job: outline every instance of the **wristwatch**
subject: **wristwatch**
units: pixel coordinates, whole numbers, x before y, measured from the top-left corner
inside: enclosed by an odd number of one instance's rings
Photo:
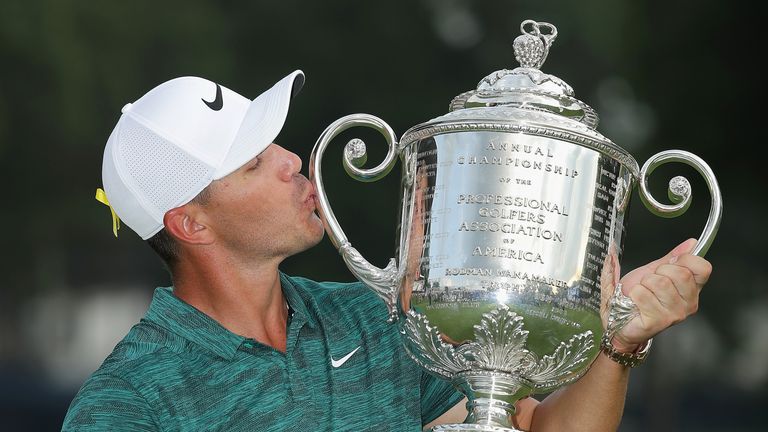
[[[624,366],[631,367],[635,367],[643,363],[647,356],[652,344],[652,339],[650,339],[644,344],[638,347],[634,352],[624,353],[617,350],[613,345],[608,335],[604,335],[601,341],[600,350],[612,360]]]

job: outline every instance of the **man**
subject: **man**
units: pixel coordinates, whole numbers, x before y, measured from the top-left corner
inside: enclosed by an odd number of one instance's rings
[[[277,267],[286,258],[320,242],[324,228],[315,213],[314,190],[301,172],[301,159],[273,142],[285,122],[290,99],[303,85],[304,75],[297,70],[251,101],[224,87],[201,78],[179,78],[162,84],[125,108],[104,150],[103,188],[96,196],[112,208],[115,234],[121,220],[147,241],[171,268],[172,288],[158,288],[146,316],[134,327],[86,383],[71,404],[62,430],[418,430],[427,423],[461,422],[466,414],[460,393],[418,368],[401,349],[397,327],[385,323],[385,306],[360,284],[319,283],[282,274]],[[706,260],[687,254],[694,244],[689,240],[661,259],[629,274],[622,281],[627,295],[636,302],[642,314],[613,339],[616,351],[635,352],[652,336],[695,311],[698,294],[711,270]],[[629,369],[600,354],[592,369],[579,381],[539,403],[530,398],[520,401],[514,423],[524,430],[615,430],[621,415]]]

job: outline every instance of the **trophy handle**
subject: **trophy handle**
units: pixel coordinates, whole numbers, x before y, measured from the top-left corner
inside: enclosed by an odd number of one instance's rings
[[[368,169],[361,169],[367,158],[365,143],[359,139],[350,140],[345,147],[343,158],[343,165],[348,174],[356,180],[364,182],[373,182],[385,177],[394,166],[398,152],[396,137],[391,127],[381,119],[367,114],[353,114],[338,119],[326,128],[316,142],[310,157],[309,178],[315,188],[319,203],[318,212],[332,243],[336,247],[349,269],[357,279],[369,286],[386,304],[389,312],[389,322],[397,321],[397,298],[400,276],[396,261],[392,258],[384,269],[378,268],[365,259],[351,244],[331,209],[323,184],[321,169],[323,154],[329,142],[340,133],[350,128],[360,126],[370,127],[383,135],[389,147],[386,157],[378,166]]]
[[[680,216],[687,211],[691,201],[691,187],[689,182],[685,177],[679,176],[672,178],[669,183],[668,195],[673,204],[669,205],[658,202],[648,191],[647,179],[656,168],[668,162],[678,162],[688,164],[697,170],[706,180],[711,196],[711,206],[709,216],[703,231],[691,254],[704,256],[713,242],[722,218],[722,198],[717,181],[711,169],[706,162],[694,154],[680,150],[668,150],[656,154],[646,161],[640,172],[640,196],[647,209],[657,216],[669,218]],[[640,313],[633,301],[622,293],[621,284],[618,284],[610,301],[607,325],[605,336],[608,340]]]
[[[704,256],[713,242],[722,218],[722,198],[717,181],[711,169],[706,162],[694,154],[680,150],[667,150],[659,153],[650,158],[643,166],[640,172],[640,197],[649,211],[658,216],[670,218],[680,216],[688,209],[691,199],[691,187],[689,182],[685,177],[679,176],[670,179],[668,193],[670,200],[675,204],[669,205],[660,203],[648,192],[647,179],[656,168],[668,162],[679,162],[687,164],[693,167],[703,176],[707,183],[711,195],[712,201],[708,220],[702,233],[692,253],[699,256]]]

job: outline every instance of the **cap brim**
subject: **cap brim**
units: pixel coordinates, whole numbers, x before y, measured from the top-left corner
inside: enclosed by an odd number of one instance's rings
[[[214,174],[214,180],[220,179],[233,172],[258,155],[272,143],[281,130],[286,120],[291,98],[297,94],[303,85],[305,78],[302,70],[296,70],[276,83],[273,87],[263,93],[251,102],[233,142],[224,160]]]

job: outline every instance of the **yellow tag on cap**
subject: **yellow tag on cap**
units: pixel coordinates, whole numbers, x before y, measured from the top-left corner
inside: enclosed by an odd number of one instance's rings
[[[120,220],[114,210],[111,206],[103,189],[97,188],[95,197],[97,201],[98,201],[109,207],[112,215],[113,227],[113,232],[116,238],[118,235],[118,231],[120,227]]]

